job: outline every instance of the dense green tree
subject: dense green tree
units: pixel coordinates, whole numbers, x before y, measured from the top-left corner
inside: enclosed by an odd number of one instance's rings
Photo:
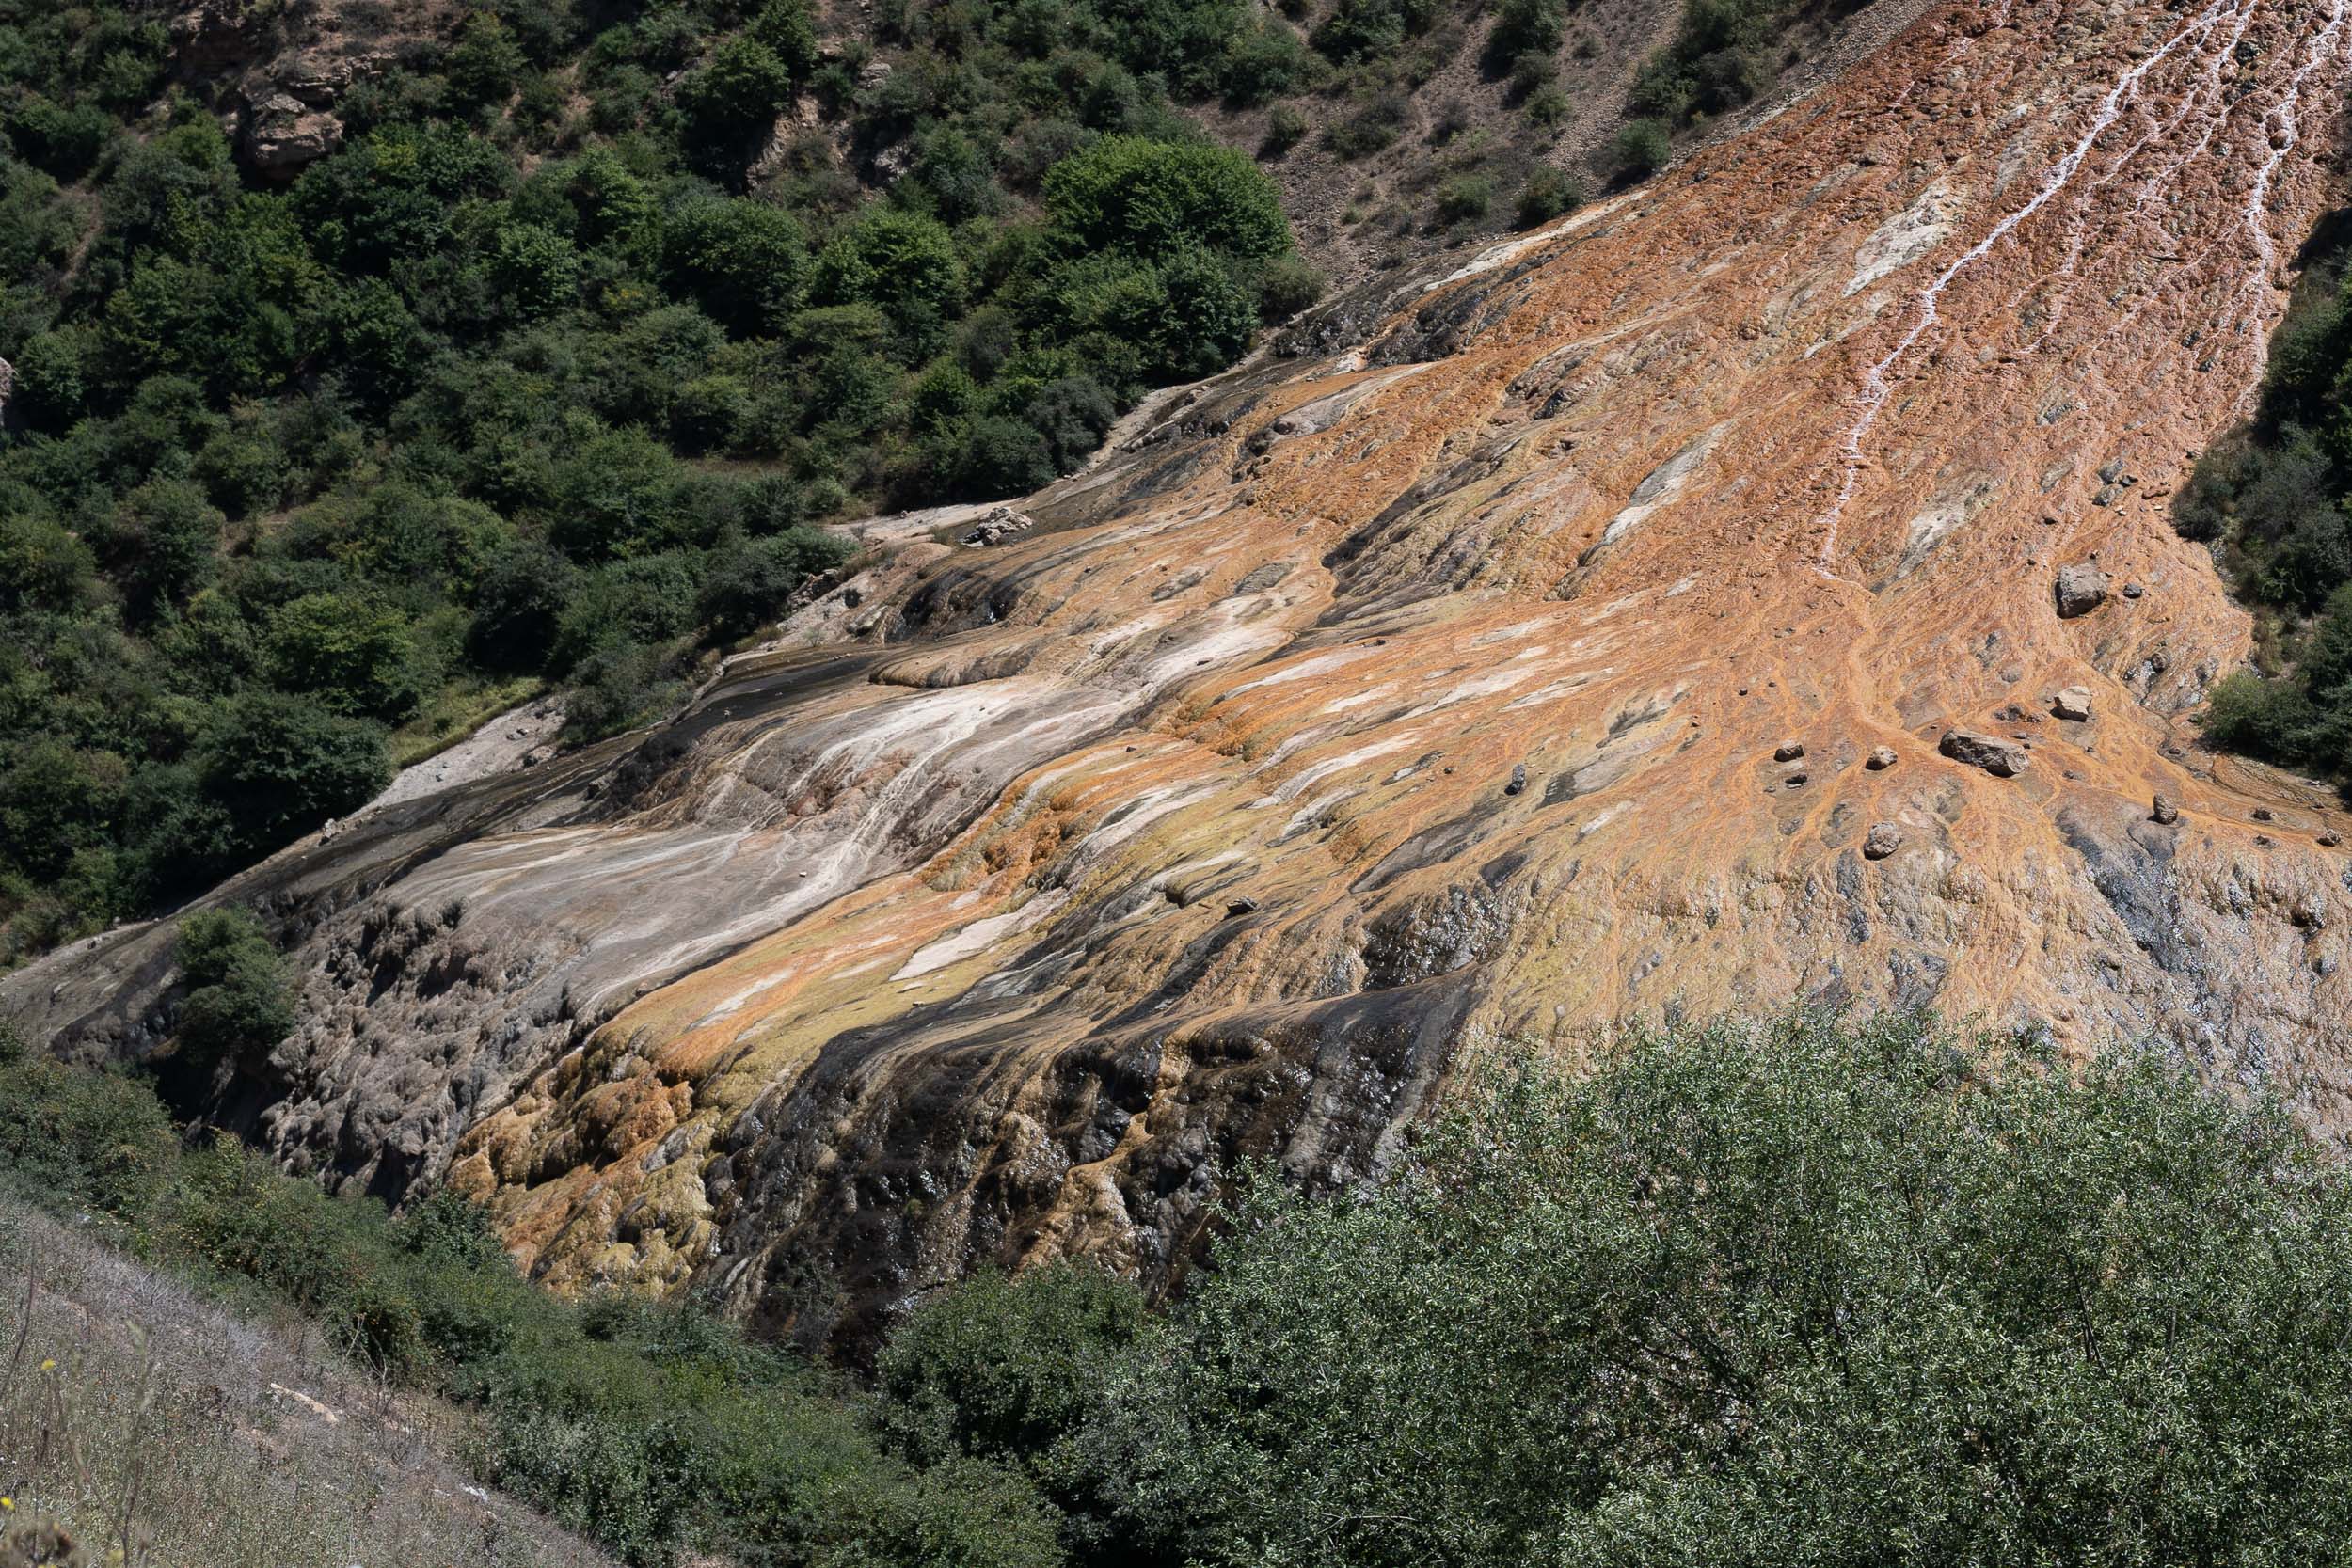
[[[443,64],[443,72],[457,102],[469,105],[501,104],[513,94],[529,62],[521,44],[498,16],[489,12],[475,12],[466,18]]]
[[[779,330],[802,302],[811,264],[802,226],[786,211],[756,199],[700,198],[688,200],[671,214],[664,231],[663,266],[672,286],[698,301],[710,315],[739,336],[766,334]]]
[[[573,303],[579,288],[580,260],[568,238],[547,228],[532,224],[509,224],[497,230],[489,258],[490,280],[500,297],[502,313],[521,322],[543,318]]]
[[[1044,198],[1060,238],[1077,249],[1119,248],[1155,259],[1195,246],[1244,260],[1274,256],[1291,248],[1289,230],[1272,183],[1245,153],[1211,145],[1170,143],[1111,135],[1055,166],[1044,182]]]
[[[187,991],[181,1004],[175,1029],[182,1052],[201,1063],[234,1062],[249,1067],[294,1029],[296,1018],[280,958],[267,932],[248,911],[237,908],[193,911],[181,920],[173,956]]]
[[[343,717],[312,698],[251,689],[227,702],[206,726],[194,753],[204,791],[229,814],[239,850],[256,854],[274,849],[329,817],[347,814],[375,795],[391,778],[382,727],[366,720]]]

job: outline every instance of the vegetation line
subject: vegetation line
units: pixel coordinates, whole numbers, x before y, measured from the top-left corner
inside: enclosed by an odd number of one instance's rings
[[[2153,1053],[2122,1052],[2080,1073],[2027,1040],[1962,1037],[1917,1015],[1859,1022],[1807,1014],[1677,1027],[1632,1041],[1583,1081],[1518,1056],[1490,1059],[1384,1179],[1316,1195],[1264,1170],[1237,1177],[1209,1266],[1164,1313],[1116,1278],[1074,1264],[977,1278],[910,1307],[861,1381],[758,1347],[691,1305],[544,1294],[513,1272],[478,1211],[445,1194],[395,1217],[280,1173],[230,1143],[185,1144],[144,1085],[17,1054],[0,1065],[0,1168],[20,1189],[215,1289],[299,1307],[345,1352],[474,1411],[477,1473],[644,1565],[713,1553],[747,1565],[1310,1564],[1314,1566],[1756,1563],[1918,1563],[2298,1562],[2327,1558],[2352,1526],[2352,1186],[2274,1107],[2235,1105]]]

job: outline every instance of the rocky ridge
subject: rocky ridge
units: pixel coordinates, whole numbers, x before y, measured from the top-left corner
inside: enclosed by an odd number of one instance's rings
[[[880,524],[868,562],[655,732],[378,810],[220,890],[267,909],[296,945],[304,1019],[255,1091],[252,1129],[287,1158],[388,1194],[447,1179],[492,1199],[514,1244],[552,1282],[705,1283],[779,1330],[855,1338],[895,1303],[978,1261],[1088,1252],[1164,1281],[1187,1254],[1217,1170],[1250,1153],[1330,1180],[1375,1161],[1470,1044],[1510,1037],[1575,1052],[1627,1017],[1798,1001],[1941,1008],[2044,1029],[2073,1051],[2147,1037],[2183,1049],[2221,1082],[2271,1086],[2320,1131],[2352,1132],[2343,952],[2352,879],[2325,793],[2196,750],[2184,718],[2247,650],[2249,624],[2164,505],[2198,449],[2244,411],[2341,139],[2352,0],[1939,6],[1836,81],[1644,186],[1538,233],[1329,302],[1256,362],[1158,406],[1159,420],[983,544]],[[62,1048],[100,1056],[152,1050],[168,1018],[168,930],[145,927],[80,943],[0,986]]]

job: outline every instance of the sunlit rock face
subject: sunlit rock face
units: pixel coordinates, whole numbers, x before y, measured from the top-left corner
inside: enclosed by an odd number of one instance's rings
[[[2169,514],[2194,453],[2247,410],[2300,241],[2326,205],[2352,49],[2351,0],[1935,6],[1835,82],[1641,187],[1505,246],[1323,307],[1259,362],[1166,404],[1101,465],[1019,506],[1037,525],[983,548],[878,526],[869,564],[661,729],[519,774],[387,808],[222,890],[266,906],[298,938],[305,1022],[278,1052],[255,1132],[288,1158],[389,1194],[444,1178],[492,1200],[514,1245],[550,1281],[707,1285],[771,1328],[855,1339],[897,1303],[979,1262],[1091,1253],[1162,1283],[1197,1239],[1217,1174],[1254,1155],[1328,1180],[1375,1164],[1470,1045],[1507,1037],[1577,1051],[1624,1019],[1804,1000],[2037,1022],[2076,1052],[2158,1039],[2231,1083],[2268,1085],[2324,1132],[2352,1128],[2347,866],[2321,792],[2199,752],[2185,717],[2246,652],[2249,624]],[[75,1050],[134,1053],[155,1042],[168,935],[150,928],[86,943],[10,980],[7,995]]]

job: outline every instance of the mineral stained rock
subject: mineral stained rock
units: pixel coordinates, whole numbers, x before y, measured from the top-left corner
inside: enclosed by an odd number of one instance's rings
[[[1999,778],[2013,778],[2026,772],[2032,766],[2029,752],[2023,745],[1998,737],[1963,730],[1948,730],[1941,736],[1938,749],[1942,754],[1967,767],[1976,768]]]
[[[2096,567],[2085,564],[2074,564],[2062,568],[2058,575],[2054,589],[2057,610],[2060,617],[2071,619],[2087,615],[2106,602],[2108,592],[2107,577]]]
[[[302,981],[302,1022],[252,1084],[251,1136],[289,1162],[389,1196],[444,1180],[490,1199],[512,1244],[548,1281],[703,1285],[773,1329],[855,1338],[915,1291],[977,1263],[1084,1253],[1165,1282],[1200,1233],[1216,1172],[1251,1154],[1327,1181],[1376,1164],[1471,1049],[1502,1039],[1566,1047],[1629,1017],[1784,1002],[1915,1005],[2046,1030],[2070,1051],[2156,1037],[2227,1082],[2265,1084],[2323,1131],[2352,1130],[2352,969],[2335,962],[2352,896],[2310,827],[2258,854],[2239,766],[2183,749],[2172,727],[2249,649],[2249,621],[2156,500],[2249,404],[2298,245],[2326,207],[2351,52],[2338,8],[2277,0],[1941,5],[1813,94],[1548,229],[1328,302],[1253,362],[1127,423],[1103,461],[1017,506],[1036,526],[970,550],[920,519],[866,526],[871,562],[652,731],[358,815],[219,891],[278,922]],[[167,1033],[169,929],[148,926],[87,941],[0,982],[0,1000],[70,1053],[136,1057]],[[1880,767],[2024,694],[2082,687],[2103,720],[2059,768]],[[2129,614],[2054,615],[2053,563],[2097,561],[2101,573],[2161,587]],[[1768,757],[1800,734],[1813,783],[1788,790]],[[1903,849],[1863,869],[1870,823],[1903,824]],[[2152,795],[2195,808],[2169,832],[2147,821]]]

